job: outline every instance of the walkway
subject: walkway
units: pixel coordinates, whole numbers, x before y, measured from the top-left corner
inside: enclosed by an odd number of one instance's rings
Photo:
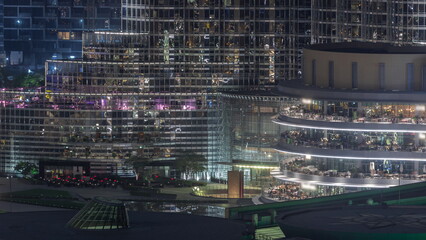
[[[39,189],[62,190],[67,191],[80,200],[87,199],[91,199],[97,196],[106,197],[106,198],[131,201],[152,200],[152,198],[140,196],[132,196],[129,191],[125,190],[120,187],[114,188],[105,188],[101,187],[91,188],[63,187],[50,187],[46,185],[35,185],[29,184],[23,179],[12,178],[11,185],[10,184],[10,180],[5,178],[0,178],[0,193],[5,193],[19,191],[34,189]],[[176,200],[191,201],[209,201],[214,202],[220,199],[215,198],[198,197],[198,196],[191,195],[192,189],[191,187],[175,188],[177,187],[166,187],[160,189],[161,193],[176,194],[177,196]],[[229,202],[227,203],[214,204],[223,207],[233,207],[240,206],[237,199],[221,199]],[[19,209],[19,207],[13,207],[9,208],[7,204],[3,209],[0,203],[0,210],[9,211],[6,209]],[[38,211],[35,207],[33,211]]]
[[[14,203],[12,202],[0,201],[0,211],[9,212],[29,212],[48,211],[67,211],[67,209],[59,208],[47,207],[34,205],[24,204]]]

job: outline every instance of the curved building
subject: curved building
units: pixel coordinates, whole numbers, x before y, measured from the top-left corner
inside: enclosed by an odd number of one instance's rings
[[[294,97],[295,101],[283,103],[279,115],[273,122],[285,127],[276,150],[293,156],[286,159],[282,164],[282,171],[274,173],[275,177],[283,180],[305,184],[344,187],[348,189],[379,188],[425,180],[426,168],[426,111],[424,87],[426,80],[425,50],[421,47],[397,47],[386,44],[362,43],[338,43],[323,45],[313,45],[304,51],[304,84],[292,83],[281,84],[278,88],[282,95]]]

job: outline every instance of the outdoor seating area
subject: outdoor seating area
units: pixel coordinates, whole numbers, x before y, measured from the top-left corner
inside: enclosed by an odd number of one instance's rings
[[[381,169],[377,167],[377,169],[371,169],[367,172],[363,172],[359,169],[343,170],[330,169],[326,170],[319,170],[319,162],[313,161],[307,161],[302,158],[304,157],[298,157],[282,163],[280,167],[281,171],[285,170],[287,171],[304,174],[329,177],[352,178],[375,179],[390,179],[413,180],[426,181],[426,174],[414,174],[406,172],[402,168],[402,173],[398,173],[398,165],[399,164],[395,163],[392,169],[389,162],[387,166],[385,166],[388,170]]]
[[[426,117],[416,116],[412,114],[405,114],[401,113],[397,115],[395,114],[383,114],[383,115],[368,113],[365,109],[363,113],[357,112],[353,112],[351,118],[346,111],[331,111],[331,114],[326,114],[321,110],[311,110],[304,108],[302,104],[301,106],[293,106],[284,108],[280,113],[280,116],[316,121],[337,122],[366,123],[398,124],[426,124]]]
[[[321,131],[311,134],[306,131],[300,130],[289,130],[281,133],[281,137],[280,144],[288,144],[297,146],[316,147],[314,148],[329,149],[354,150],[367,151],[382,151],[415,152],[426,152],[426,146],[423,140],[416,144],[414,135],[398,135],[383,133],[383,134],[355,132],[348,132],[344,133],[331,132],[325,133]]]
[[[284,201],[297,200],[306,199],[312,197],[312,193],[307,193],[302,190],[300,184],[284,183],[283,184],[276,186],[270,187],[266,189],[264,189],[264,195],[269,198],[271,199],[275,199],[280,201]]]
[[[313,185],[286,181],[279,180],[276,184],[270,186],[263,189],[262,193],[262,197],[270,200],[283,202],[286,201],[302,200],[307,199],[340,194],[344,193],[343,187]]]

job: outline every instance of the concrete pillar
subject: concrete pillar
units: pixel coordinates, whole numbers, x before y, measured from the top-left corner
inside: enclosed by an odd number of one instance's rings
[[[243,198],[244,196],[244,189],[243,172],[235,171],[228,171],[228,198]]]
[[[323,113],[326,117],[327,113],[327,109],[328,101],[325,101],[324,99],[323,104]]]
[[[419,173],[419,161],[414,161],[413,164],[414,164],[413,167],[413,173],[414,175],[418,175]]]
[[[417,133],[415,134],[414,143],[416,147],[419,146],[420,140],[419,134],[421,133]]]

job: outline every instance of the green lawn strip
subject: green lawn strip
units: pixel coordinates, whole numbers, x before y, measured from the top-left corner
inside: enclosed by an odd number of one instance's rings
[[[3,197],[7,197],[11,196],[13,198],[48,198],[67,199],[71,199],[73,198],[71,194],[67,191],[60,190],[40,189],[30,189],[32,190],[18,191],[10,193],[3,193],[2,195]]]
[[[407,198],[398,200],[394,200],[386,201],[386,204],[391,205],[426,205],[426,196],[423,196],[421,197]]]
[[[62,208],[73,209],[80,209],[86,204],[82,202],[81,202],[63,199],[37,199],[13,198],[10,198],[2,200],[7,201],[18,203],[34,205],[50,207]]]
[[[277,239],[281,239],[285,237],[283,233],[279,227],[268,227],[270,228],[266,228],[256,229],[256,234],[255,232],[256,238],[256,240],[267,239],[273,240]]]

